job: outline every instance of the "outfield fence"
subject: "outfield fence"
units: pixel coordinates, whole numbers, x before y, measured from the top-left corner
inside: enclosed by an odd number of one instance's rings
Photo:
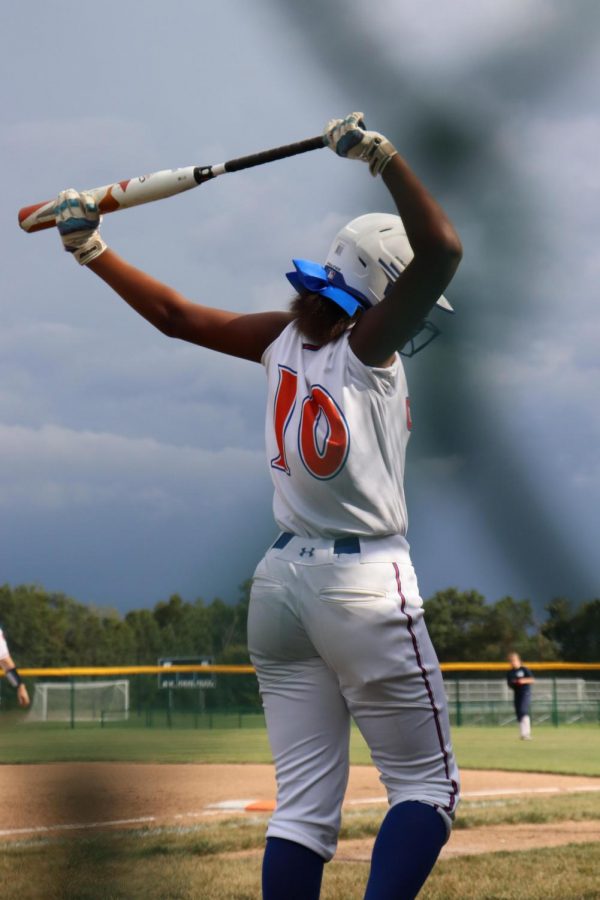
[[[580,722],[600,723],[600,681],[577,678],[537,678],[532,687],[531,712],[533,723],[540,724],[546,722],[555,726]],[[445,679],[445,686],[452,724],[456,726],[477,724],[488,725],[504,725],[515,721],[515,715],[512,691],[502,679]]]
[[[32,706],[18,718],[23,724],[45,722],[72,728],[89,722],[104,727],[157,728],[263,728],[264,721],[254,669],[248,665],[172,665],[162,666],[85,667],[20,669],[32,698]],[[527,663],[537,679],[532,686],[531,712],[534,723],[558,726],[580,723],[600,724],[600,663]],[[465,725],[507,725],[515,721],[512,693],[506,682],[507,665],[491,663],[443,663],[442,668],[451,722],[456,728]],[[0,677],[0,714],[15,711],[16,703],[14,692]]]

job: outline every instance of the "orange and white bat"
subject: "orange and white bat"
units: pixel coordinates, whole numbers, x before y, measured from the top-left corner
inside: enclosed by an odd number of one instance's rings
[[[194,188],[219,175],[245,169],[321,148],[325,146],[323,136],[319,136],[271,149],[211,166],[194,166],[163,170],[88,190],[95,200],[101,213],[108,213],[166,198]],[[23,207],[18,214],[20,228],[29,233],[56,226],[54,210],[56,199]]]

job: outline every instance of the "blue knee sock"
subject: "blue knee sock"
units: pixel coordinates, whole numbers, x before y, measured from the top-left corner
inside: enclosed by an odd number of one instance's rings
[[[391,808],[384,819],[375,842],[372,857],[370,874],[364,900],[414,900],[434,865],[446,838],[445,822],[432,806],[416,801],[406,801]]]
[[[263,900],[319,900],[323,869],[325,860],[318,854],[306,847],[295,842],[271,836],[267,841],[263,860],[262,877]]]

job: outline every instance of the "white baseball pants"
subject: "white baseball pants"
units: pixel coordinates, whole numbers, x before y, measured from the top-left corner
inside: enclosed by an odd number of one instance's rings
[[[459,796],[459,777],[451,746],[445,695],[437,658],[425,626],[421,600],[406,541],[402,537],[360,538],[360,552],[335,553],[333,540],[291,537],[283,548],[270,548],[255,571],[249,607],[248,634],[250,655],[257,672],[277,778],[277,805],[266,834],[302,843],[329,861],[335,852],[349,768],[349,738],[351,717],[356,723],[368,745],[391,805],[412,799],[433,805],[445,820],[449,832]]]

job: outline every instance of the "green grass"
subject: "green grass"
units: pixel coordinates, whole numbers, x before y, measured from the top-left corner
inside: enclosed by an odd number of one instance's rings
[[[163,829],[29,842],[0,846],[0,883],[10,885],[10,894],[23,900],[132,900],[256,900],[259,896],[261,853],[266,820],[257,818],[216,821],[186,829]],[[591,843],[518,853],[501,852],[440,862],[420,895],[420,900],[585,900],[598,899],[597,874],[600,863],[600,845]],[[361,900],[368,872],[368,863],[332,862],[325,870],[322,900]],[[363,811],[345,816],[343,836],[358,837],[372,834],[381,812]],[[559,812],[553,798],[535,801],[538,811],[545,806],[548,817]],[[504,809],[492,806],[488,824],[506,821]],[[519,801],[521,821],[529,821],[532,811],[531,801]],[[594,800],[584,795],[584,804]]]
[[[542,824],[564,821],[600,821],[600,793],[592,792],[583,792],[576,795],[548,796],[525,796],[514,798],[475,800],[461,800],[453,829],[463,830],[495,825]],[[342,827],[342,837],[349,839],[376,835],[383,811],[380,806],[379,809],[346,810]]]
[[[258,900],[261,858],[267,815],[257,815],[199,822],[190,827],[165,827],[102,833],[92,836],[73,836],[0,844],[0,884],[10,885],[10,895],[23,900],[196,900]],[[439,863],[419,898],[423,900],[589,900],[598,899],[597,874],[600,863],[600,846],[591,843],[520,853],[499,853],[465,857]],[[600,819],[600,796],[596,793],[582,793],[575,798],[560,796],[462,802],[456,828],[475,828],[483,825],[536,823]],[[361,900],[368,872],[367,862],[334,862],[326,867],[322,900]],[[384,811],[379,807],[346,810],[341,829],[341,840],[374,836]]]
[[[456,757],[461,768],[496,769],[519,771],[531,771],[600,776],[600,728],[596,725],[572,725],[556,728],[547,725],[534,730],[532,741],[519,741],[516,728],[488,727],[468,727],[454,728],[452,735]]]
[[[222,763],[267,762],[271,760],[265,729],[232,729],[196,730],[188,728],[158,729],[136,729],[112,726],[102,729],[97,726],[79,726],[72,730],[51,725],[29,725],[2,731],[0,741],[0,763],[35,763],[87,761],[105,761],[175,763],[218,762]]]
[[[149,728],[112,724],[104,728],[94,725],[79,725],[73,730],[64,725],[44,724],[19,724],[0,718],[0,763],[40,763],[60,761],[116,761],[172,763],[269,763],[271,759],[266,733],[259,716],[242,719],[242,728],[235,727],[240,720],[233,715],[227,727],[222,719],[216,728]],[[453,740],[459,765],[463,768],[490,768],[600,776],[600,727],[592,725],[571,725],[557,728],[546,726],[535,729],[532,742],[519,741],[515,727],[454,727]],[[370,762],[368,750],[357,730],[352,729],[351,756],[353,764],[366,764]]]
[[[598,900],[600,893],[598,886],[598,872],[600,868],[600,844],[570,844],[569,845],[526,852],[502,852],[477,856],[467,856],[439,864],[419,896],[419,900]],[[342,894],[338,898],[346,896],[348,900],[358,899],[359,894]]]
[[[186,828],[163,828],[26,841],[0,844],[0,884],[10,885],[10,894],[23,900],[217,900],[258,900],[266,816],[213,820]],[[270,762],[266,733],[256,718],[237,724],[235,717],[213,729],[133,727],[129,725],[91,726],[20,725],[0,716],[0,762],[31,762],[108,760],[140,762]],[[439,862],[418,900],[598,900],[597,874],[600,869],[600,845],[592,843],[519,853],[500,852]],[[464,768],[491,768],[600,775],[600,727],[574,725],[536,728],[532,742],[518,741],[515,727],[455,727],[453,737],[459,763]],[[600,820],[600,794],[591,792],[570,796],[544,796],[462,801],[456,828],[472,828],[494,824],[543,823],[577,819]],[[368,864],[335,862],[326,867],[322,900],[358,900],[363,896]],[[341,838],[371,837],[377,832],[383,808],[360,808],[349,809],[344,816]],[[352,732],[352,758],[355,763],[369,762],[368,752],[359,734]]]
[[[99,835],[92,837],[29,839],[18,843],[21,848],[32,848],[39,844],[60,850],[75,840],[81,852],[90,852],[92,857],[101,850],[108,858],[124,851],[133,858],[148,856],[209,856],[262,848],[268,814],[250,814],[225,819],[217,818],[187,826],[148,827]],[[600,794],[591,792],[578,794],[575,800],[573,796],[523,797],[511,799],[479,801],[466,800],[461,803],[454,829],[465,830],[491,825],[544,824],[565,821],[600,821]],[[378,831],[386,809],[382,806],[344,809],[340,840],[350,840],[374,837]],[[1,852],[10,852],[10,844],[0,844]]]

